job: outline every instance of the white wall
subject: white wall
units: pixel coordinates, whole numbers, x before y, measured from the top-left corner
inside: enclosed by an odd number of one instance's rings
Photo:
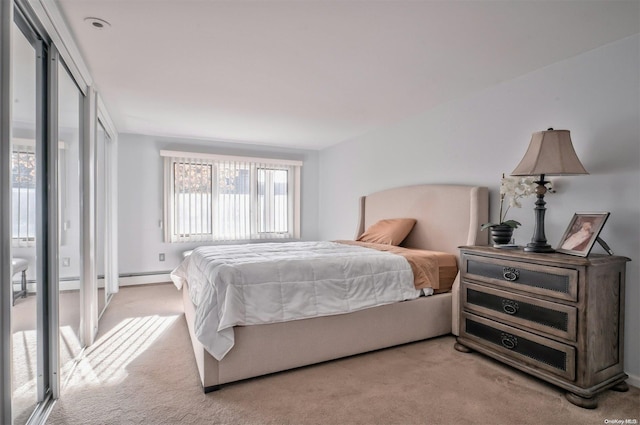
[[[616,254],[631,257],[627,270],[625,370],[632,375],[636,386],[640,375],[640,310],[636,305],[640,299],[640,153],[639,62],[640,36],[636,35],[544,68],[524,76],[423,113],[397,124],[321,151],[320,156],[320,204],[319,229],[321,239],[352,238],[357,224],[358,197],[371,192],[402,185],[425,183],[455,183],[488,186],[491,192],[491,217],[497,219],[497,194],[501,173],[510,173],[523,157],[533,132],[553,128],[570,130],[576,152],[590,175],[552,178],[558,193],[547,195],[546,234],[550,244],[555,247],[574,213],[578,211],[610,211],[611,215],[601,234]],[[524,208],[512,210],[508,216],[525,224],[515,234],[517,244],[527,244],[533,234],[533,199],[525,199]],[[593,252],[605,252],[596,246]]]
[[[303,189],[301,207],[301,240],[317,240],[318,206],[318,155],[316,151],[297,150],[253,145],[233,144],[201,140],[190,140],[129,134],[120,134],[118,151],[119,247],[118,257],[120,274],[129,274],[163,272],[171,270],[179,264],[182,252],[201,244],[187,243],[165,243],[163,239],[164,231],[158,224],[163,220],[163,160],[160,156],[161,149],[246,156],[267,157],[282,159],[300,160],[304,162],[301,174],[301,182]],[[159,253],[165,253],[165,262],[159,262]]]

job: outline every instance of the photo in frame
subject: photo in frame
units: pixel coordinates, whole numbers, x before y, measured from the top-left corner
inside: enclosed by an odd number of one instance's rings
[[[588,256],[602,229],[610,213],[608,212],[585,212],[583,213],[575,213],[556,249],[557,252],[584,257]]]

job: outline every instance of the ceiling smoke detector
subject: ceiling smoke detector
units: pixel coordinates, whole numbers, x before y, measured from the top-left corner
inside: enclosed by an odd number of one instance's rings
[[[93,17],[88,17],[83,20],[93,28],[99,30],[108,29],[111,25],[110,23],[102,19]]]

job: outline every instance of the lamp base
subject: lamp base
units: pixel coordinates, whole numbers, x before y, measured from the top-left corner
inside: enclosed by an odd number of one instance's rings
[[[534,210],[536,219],[534,231],[534,235],[529,244],[524,249],[525,252],[543,253],[552,253],[556,251],[548,244],[545,234],[544,225],[545,212],[546,212],[544,197],[547,190],[545,185],[548,183],[545,179],[544,173],[542,174],[537,182],[536,180],[537,185],[536,190],[537,200],[535,204],[536,206]]]
[[[545,253],[552,253],[556,251],[550,246],[551,245],[536,243],[533,242],[528,244],[524,247],[524,252]]]

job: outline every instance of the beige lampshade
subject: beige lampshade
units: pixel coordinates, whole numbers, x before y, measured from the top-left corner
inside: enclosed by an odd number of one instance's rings
[[[520,163],[510,175],[517,176],[552,175],[571,175],[588,174],[578,158],[573,147],[569,130],[550,130],[533,133],[528,149]]]

